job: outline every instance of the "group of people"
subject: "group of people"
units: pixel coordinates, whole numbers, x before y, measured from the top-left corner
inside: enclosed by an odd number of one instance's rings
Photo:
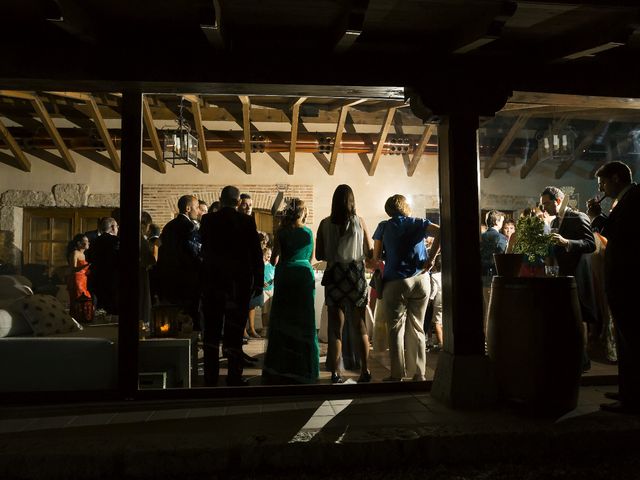
[[[67,286],[70,303],[70,314],[78,321],[82,323],[92,322],[97,309],[102,310],[108,314],[115,315],[119,313],[118,273],[119,243],[117,219],[111,217],[105,217],[99,220],[97,229],[92,231],[75,235],[68,245],[67,250],[67,260],[70,271],[67,277]]]
[[[559,188],[551,186],[545,188],[541,194],[539,208],[529,209],[522,214],[539,216],[544,222],[544,232],[549,235],[553,245],[549,254],[557,265],[559,275],[575,277],[581,314],[584,324],[586,347],[588,330],[599,330],[606,341],[608,359],[617,360],[619,373],[619,393],[610,392],[606,395],[617,402],[601,405],[602,410],[623,413],[640,413],[640,326],[638,322],[634,297],[640,284],[634,274],[640,267],[640,257],[635,243],[639,237],[637,216],[640,211],[640,187],[632,181],[632,172],[625,163],[614,161],[603,165],[595,174],[603,197],[588,200],[586,214],[566,206],[565,195]],[[504,234],[505,214],[494,210],[487,213],[485,220],[487,229],[481,234],[481,258],[484,288],[486,294],[494,271],[493,254],[511,251],[519,233],[515,229],[509,238]],[[608,196],[612,201],[611,211],[607,216],[602,212],[601,201]],[[583,356],[583,371],[590,369],[590,362],[585,349]]]
[[[275,234],[272,253],[267,238],[259,233],[251,213],[251,198],[230,185],[221,191],[219,210],[198,216],[200,207],[196,197],[187,195],[179,199],[179,215],[167,224],[162,231],[157,269],[162,284],[160,298],[182,304],[196,324],[201,320],[204,354],[204,379],[206,385],[218,385],[220,349],[228,361],[227,385],[246,385],[241,373],[247,357],[242,350],[245,328],[249,326],[249,334],[255,334],[251,311],[272,295],[268,327],[268,342],[264,360],[263,382],[271,384],[288,383],[315,383],[319,377],[320,359],[314,310],[315,278],[312,260],[325,260],[327,265],[322,282],[328,311],[329,350],[327,363],[333,384],[345,381],[340,370],[343,332],[347,323],[357,341],[361,383],[371,381],[369,362],[370,345],[365,320],[365,310],[368,303],[368,284],[365,274],[367,268],[373,268],[384,260],[384,293],[378,292],[380,316],[387,326],[391,363],[391,375],[387,380],[400,380],[407,376],[424,381],[426,366],[424,320],[430,293],[431,280],[428,274],[434,256],[439,250],[439,227],[426,220],[411,217],[408,203],[402,195],[394,195],[386,201],[385,210],[390,219],[379,224],[371,239],[363,218],[357,215],[354,194],[349,185],[339,185],[334,192],[330,216],[321,221],[314,243],[314,233],[306,226],[307,206],[300,198],[289,199]],[[423,242],[427,236],[434,236],[430,255]]]

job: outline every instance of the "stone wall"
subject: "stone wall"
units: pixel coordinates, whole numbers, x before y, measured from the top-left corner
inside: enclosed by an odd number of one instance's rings
[[[182,195],[192,194],[210,204],[219,199],[220,193],[224,185],[180,184],[144,184],[143,189],[143,209],[151,215],[153,222],[161,227],[173,218],[177,212],[177,202]],[[240,184],[236,186],[244,193],[249,193],[252,197],[254,209],[265,210],[270,210],[279,191],[283,192],[285,197],[297,197],[305,201],[309,211],[306,224],[314,224],[314,185],[266,184]]]
[[[120,197],[118,193],[107,194],[103,193],[89,194],[89,184],[56,184],[48,191],[9,189],[0,194],[0,260],[14,265],[20,268],[22,264],[23,222],[23,208],[33,208],[58,207],[62,208],[101,207],[112,208],[119,207]]]

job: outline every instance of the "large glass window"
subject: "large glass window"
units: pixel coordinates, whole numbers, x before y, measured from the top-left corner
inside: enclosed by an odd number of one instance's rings
[[[333,262],[317,256],[319,224],[330,215],[333,195],[339,185],[348,183],[354,194],[357,213],[370,241],[381,223],[389,219],[384,207],[389,196],[403,194],[413,217],[430,221],[439,223],[439,206],[436,128],[415,117],[402,98],[343,98],[248,95],[145,95],[145,136],[143,156],[143,208],[155,226],[145,234],[153,250],[160,236],[158,255],[146,269],[150,282],[149,297],[151,307],[148,315],[143,312],[140,346],[140,388],[165,388],[225,386],[233,374],[234,363],[251,386],[305,383],[331,385],[332,373],[348,384],[368,379],[363,370],[371,372],[371,382],[432,379],[442,341],[441,302],[434,310],[431,296],[412,303],[412,322],[400,317],[409,331],[405,337],[395,336],[392,341],[406,346],[399,372],[392,376],[388,326],[369,284],[376,265],[368,262],[358,274],[363,276],[361,284],[344,284],[348,294],[341,332],[332,312],[323,276],[328,279]],[[212,239],[206,223],[213,219],[224,187],[231,184],[250,197],[251,209],[240,209],[254,219],[258,231],[263,232],[266,293],[243,300],[252,307],[233,325],[227,316],[222,326],[210,318],[216,292],[211,285],[226,275],[224,252],[209,251],[220,265],[206,265],[198,282],[190,266],[188,237],[178,238],[177,230],[191,221],[201,232],[205,251]],[[197,158],[175,163],[175,148],[169,158],[161,148],[185,123],[198,142]],[[242,356],[222,339],[214,337],[207,354],[207,330],[239,328]],[[178,205],[184,195],[192,195],[209,209],[204,217],[179,212]],[[304,202],[305,212],[295,231],[287,226],[289,213]],[[426,275],[426,288],[434,292],[439,286],[439,276]],[[365,299],[356,307],[350,295],[361,288]],[[301,234],[300,242],[292,252],[288,236]],[[301,269],[294,272],[286,266],[295,258]],[[215,242],[228,233],[217,227]],[[217,246],[231,252],[233,241]],[[243,268],[241,260],[233,259],[234,268]],[[364,350],[368,366],[361,369]],[[424,255],[425,247],[412,245]],[[278,272],[273,279],[273,263]]]
[[[114,93],[104,94],[72,91],[18,92],[3,90],[0,94],[0,194],[0,305],[3,321],[0,330],[0,392],[74,392],[118,390],[118,315],[117,304],[118,280],[117,229],[104,230],[99,219],[117,217],[120,175],[120,96]]]

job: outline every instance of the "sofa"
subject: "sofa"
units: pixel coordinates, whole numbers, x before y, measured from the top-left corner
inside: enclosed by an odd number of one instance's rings
[[[29,280],[18,275],[0,275],[0,392],[75,391],[108,390],[116,389],[118,376],[117,359],[117,324],[82,326],[69,316],[65,305],[53,296],[33,293]]]

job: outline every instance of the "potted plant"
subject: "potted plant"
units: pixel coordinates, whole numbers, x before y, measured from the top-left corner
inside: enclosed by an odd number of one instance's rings
[[[544,259],[548,256],[552,246],[551,235],[544,233],[544,221],[539,217],[534,215],[532,216],[524,216],[519,219],[516,226],[515,239],[513,247],[513,253],[501,254],[493,255],[499,275],[511,277],[521,276],[523,261],[525,265],[525,276],[533,276],[542,275],[544,270]]]

